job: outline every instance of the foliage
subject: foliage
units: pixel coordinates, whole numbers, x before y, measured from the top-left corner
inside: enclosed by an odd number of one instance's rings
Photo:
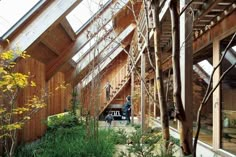
[[[139,124],[132,124],[132,125],[135,129],[136,130],[140,129],[141,127],[141,125]]]
[[[19,157],[64,157],[65,155],[68,157],[111,157],[115,150],[115,145],[111,136],[111,133],[107,130],[99,130],[98,139],[96,140],[93,138],[88,138],[86,135],[86,130],[84,125],[74,126],[76,127],[66,128],[60,127],[57,129],[51,130],[47,132],[45,136],[39,141],[19,147],[16,156]]]
[[[76,116],[77,111],[76,113],[77,109],[78,111],[79,104],[79,100],[77,98],[78,94],[76,90],[73,90],[72,92],[71,107],[71,111],[74,116]]]
[[[26,121],[30,119],[30,116],[42,108],[46,106],[44,99],[45,95],[38,96],[34,95],[27,100],[26,104],[17,104],[17,96],[19,91],[27,87],[34,87],[37,85],[32,81],[30,81],[30,73],[26,74],[20,73],[15,70],[16,62],[13,61],[16,57],[24,59],[30,57],[27,53],[19,50],[7,50],[0,52],[0,91],[1,95],[0,100],[1,98],[0,111],[0,139],[4,144],[5,150],[5,154],[10,157],[13,156],[15,147],[17,134],[17,130],[22,128]]]
[[[110,134],[112,139],[112,142],[113,140],[115,144],[126,144],[126,143],[128,139],[128,137],[124,129],[120,129],[116,131],[112,130],[111,130]]]
[[[173,157],[174,152],[172,148],[172,146],[173,144],[174,146],[175,142],[179,142],[174,138],[172,137],[170,141],[171,145],[168,147],[171,148],[167,151],[165,151],[164,142],[162,139],[162,136],[160,132],[156,133],[156,132],[142,134],[141,129],[137,129],[135,133],[132,133],[132,134],[129,138],[131,144],[127,149],[128,152],[122,151],[120,152],[119,156],[122,157],[128,157],[132,154],[137,157]]]
[[[47,125],[49,130],[58,129],[59,127],[68,128],[78,125],[78,122],[76,117],[75,116],[75,115],[68,113],[60,113],[62,114],[53,115],[55,116],[50,116],[47,121]]]

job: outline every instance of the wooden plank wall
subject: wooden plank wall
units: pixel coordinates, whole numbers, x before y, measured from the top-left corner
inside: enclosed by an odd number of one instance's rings
[[[60,72],[58,72],[48,81],[47,85],[49,94],[50,94],[48,100],[47,114],[48,116],[53,115],[59,113],[61,113],[67,110],[68,110],[68,105],[70,105],[66,102],[67,100],[66,98],[68,91],[66,93],[66,89],[61,89],[63,88],[56,89],[65,81],[64,74]]]
[[[115,77],[118,71],[126,64],[127,64],[128,56],[123,52],[119,55],[100,73],[99,77],[100,82],[98,82],[100,87],[99,91],[91,95],[92,92],[94,92],[94,89],[91,89],[91,83],[84,88],[83,90],[83,94],[81,94],[81,100],[84,112],[83,112],[85,115],[86,111],[87,109],[88,111],[89,103],[91,106],[90,113],[93,114],[95,105],[94,106],[91,102],[94,97],[99,94],[100,107],[102,105],[101,102],[104,102],[105,96],[105,92],[104,87],[106,83],[109,79],[110,83]],[[115,99],[115,100],[110,103],[124,103],[126,95],[130,95],[130,85],[127,85],[120,93]]]
[[[21,105],[27,103],[28,98],[29,100],[34,95],[41,96],[42,92],[42,90],[46,90],[45,75],[45,68],[44,64],[41,63],[34,59],[30,58],[22,60],[20,60],[17,64],[17,70],[27,75],[29,71],[31,75],[31,80],[35,82],[36,83],[36,87],[28,87],[22,90],[19,95],[18,98],[18,104]],[[42,123],[46,118],[47,117],[46,112],[46,108],[43,108],[37,113],[32,116],[30,121],[28,121],[20,133],[20,139],[19,137],[20,142],[25,142],[34,140],[42,136],[46,130],[46,126]]]
[[[19,143],[27,142],[35,140],[39,138],[44,134],[46,130],[46,126],[43,122],[47,119],[47,117],[51,115],[60,113],[70,109],[70,103],[72,86],[67,84],[66,89],[61,89],[55,90],[60,84],[64,82],[64,73],[59,72],[46,83],[45,78],[45,65],[42,63],[32,58],[27,58],[29,59],[19,60],[17,64],[16,70],[27,75],[30,71],[31,80],[36,83],[36,87],[28,87],[24,89],[19,93],[18,100],[18,104],[25,104],[29,98],[30,98],[34,95],[40,96],[40,94],[48,92],[48,95],[46,99],[47,106],[32,116],[30,121],[28,121],[24,127],[19,133]]]
[[[114,104],[124,104],[126,101],[126,96],[131,95],[131,83],[129,82],[120,92],[115,98],[112,102]]]

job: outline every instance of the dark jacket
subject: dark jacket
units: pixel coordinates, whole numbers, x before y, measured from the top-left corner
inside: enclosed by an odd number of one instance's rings
[[[131,103],[132,102],[128,101],[124,104],[123,111],[123,112],[127,113],[131,111]]]
[[[111,123],[113,119],[114,119],[112,114],[108,114],[105,118],[105,121],[109,123]]]

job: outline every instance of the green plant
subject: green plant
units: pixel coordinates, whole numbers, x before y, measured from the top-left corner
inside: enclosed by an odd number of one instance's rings
[[[79,103],[80,103],[78,99],[77,98],[78,94],[76,90],[73,90],[72,93],[72,98],[70,102],[71,104],[71,114],[75,116],[76,118],[77,116],[77,111],[79,107]]]
[[[30,73],[25,74],[20,72],[16,71],[16,62],[14,62],[16,56],[23,59],[31,57],[25,53],[19,50],[8,50],[0,52],[0,97],[1,101],[0,108],[0,142],[3,143],[4,150],[5,156],[12,157],[14,154],[16,143],[17,135],[18,135],[17,131],[23,128],[24,124],[29,120],[31,116],[37,112],[42,108],[46,106],[45,102],[45,98],[47,95],[45,91],[40,95],[33,95],[29,99],[25,100],[25,104],[18,104],[17,97],[20,91],[26,88],[32,88],[36,86],[35,82],[33,82],[31,76],[30,78]]]
[[[116,130],[111,130],[110,135],[112,139],[115,144],[126,144],[128,139],[128,137],[124,129],[120,129],[118,130],[114,131]]]
[[[173,147],[175,144],[179,144],[179,140],[172,137],[171,138],[169,142],[171,142],[167,151],[165,151],[164,142],[162,139],[162,135],[161,132],[152,131],[144,134],[142,134],[140,129],[137,129],[135,133],[134,133],[129,137],[132,142],[132,144],[131,145],[127,147],[127,152],[123,151],[120,152],[119,157],[130,157],[131,153],[132,154],[136,157],[174,157],[175,149],[173,149]]]
[[[155,155],[153,151],[155,147],[155,144],[159,141],[161,137],[159,136],[150,136],[150,134],[142,134],[141,129],[137,129],[135,133],[134,133],[129,137],[132,142],[132,144],[131,146],[127,148],[128,152],[128,154],[123,151],[121,151],[119,156],[121,157],[124,156],[130,156],[130,154],[134,154],[137,157],[155,157]]]
[[[86,136],[86,132],[85,125],[81,125],[68,128],[59,127],[58,129],[54,129],[47,132],[44,137],[43,137],[38,141],[34,142],[30,144],[23,145],[18,148],[16,155],[18,157],[65,157],[63,156],[70,157],[112,157],[114,153],[115,149],[115,144],[113,138],[108,130],[99,130],[97,138],[89,137]]]
[[[62,113],[64,114],[59,114],[52,116],[49,117],[47,121],[47,125],[49,130],[58,129],[60,127],[68,128],[78,125],[78,123],[77,118],[73,115],[69,113]]]

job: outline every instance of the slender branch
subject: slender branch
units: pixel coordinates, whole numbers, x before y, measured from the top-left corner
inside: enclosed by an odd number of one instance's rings
[[[150,37],[149,24],[148,10],[147,6],[148,8],[146,0],[143,0],[145,11],[146,24],[147,30],[147,37],[146,42],[147,40],[146,50],[147,48],[149,62],[151,66],[154,70],[156,69],[151,58],[151,53],[149,48],[150,46],[149,39]]]
[[[226,74],[234,67],[236,63],[232,64],[221,76],[219,80],[215,86],[211,91],[210,89],[211,85],[213,82],[213,76],[218,67],[222,64],[224,58],[230,47],[236,36],[236,32],[235,32],[230,41],[227,45],[224,51],[223,50],[223,55],[221,57],[219,62],[213,69],[212,73],[210,77],[210,81],[208,85],[207,90],[199,107],[197,115],[197,131],[195,135],[193,147],[193,156],[196,157],[196,155],[197,143],[201,126],[201,113],[202,109],[208,101],[210,97],[219,85],[220,83],[223,79]]]
[[[223,73],[213,89],[210,91],[205,100],[206,101],[203,101],[200,105],[199,110],[198,108],[197,121],[197,129],[194,140],[193,150],[193,154],[195,154],[192,156],[196,157],[196,151],[197,143],[198,139],[201,126],[201,113],[202,109],[207,103],[209,99],[212,95],[213,93],[218,87],[221,82],[224,78],[226,74],[230,72],[230,70],[231,70],[235,67],[236,63],[236,62],[233,64]]]

